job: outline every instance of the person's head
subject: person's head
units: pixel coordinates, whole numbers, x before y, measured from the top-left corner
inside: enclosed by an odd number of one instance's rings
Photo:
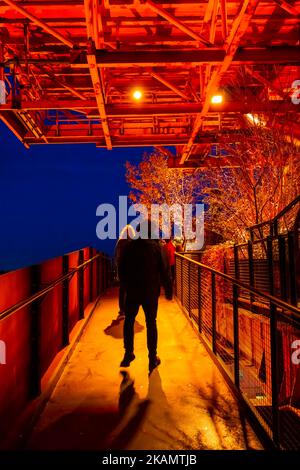
[[[133,239],[135,235],[135,231],[133,227],[129,224],[127,224],[122,230],[120,234],[119,239]]]
[[[170,238],[169,238],[165,238],[165,242],[166,244],[172,241],[171,240]]]

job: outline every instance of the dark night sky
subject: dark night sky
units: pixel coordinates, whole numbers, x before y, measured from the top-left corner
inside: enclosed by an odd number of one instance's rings
[[[139,162],[146,148],[126,148],[109,151],[98,149],[93,145],[46,145],[32,146],[28,151],[4,125],[0,123],[0,190],[1,210],[0,259],[0,270],[8,270],[39,262],[85,246],[93,246],[105,252],[112,253],[114,243],[110,241],[101,241],[97,239],[95,230],[98,219],[95,214],[97,206],[104,202],[118,205],[118,195],[127,195],[129,190],[125,180],[125,161]]]

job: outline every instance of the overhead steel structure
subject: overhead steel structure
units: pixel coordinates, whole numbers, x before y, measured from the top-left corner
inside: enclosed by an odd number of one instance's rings
[[[68,143],[93,143],[98,147],[108,148],[135,146],[176,146],[178,165],[203,159],[205,145],[217,142],[219,133],[236,131],[246,125],[247,116],[257,113],[272,116],[272,125],[280,124],[283,118],[289,120],[299,134],[299,105],[292,104],[293,82],[300,78],[300,1],[272,0],[263,1],[255,0],[175,0],[159,2],[148,0],[52,0],[0,0],[0,83],[5,84],[5,91],[1,96],[0,118],[25,145]],[[141,99],[136,103],[132,95],[135,89],[141,90]],[[214,94],[222,95],[222,102],[212,104],[211,99]]]

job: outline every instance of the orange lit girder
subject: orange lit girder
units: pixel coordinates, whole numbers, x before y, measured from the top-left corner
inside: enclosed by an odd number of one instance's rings
[[[184,103],[160,104],[128,104],[124,105],[118,104],[107,104],[105,107],[105,114],[106,118],[110,118],[128,116],[143,116],[194,115],[202,111],[202,107],[201,103],[186,102]],[[300,106],[296,106],[289,100],[271,100],[267,105],[263,102],[253,102],[225,101],[220,104],[214,104],[210,103],[207,113],[240,113],[245,114],[249,113],[292,112],[296,114],[300,113]],[[24,101],[21,105],[21,109],[26,110],[38,111],[47,110],[73,110],[85,113],[87,117],[101,117],[96,100],[82,100],[70,99],[68,100],[48,100]],[[0,116],[3,111],[10,110],[16,110],[10,102],[9,103],[4,105],[0,106]]]
[[[212,48],[189,50],[183,50],[151,51],[147,50],[141,51],[110,51],[96,50],[95,54],[98,66],[108,68],[137,66],[141,67],[158,66],[163,66],[168,64],[179,65],[188,64],[189,66],[202,64],[223,65],[224,61],[229,57],[226,53],[223,48],[212,47]],[[300,64],[300,46],[296,45],[294,46],[279,46],[254,48],[248,47],[240,48],[236,48],[234,53],[232,53],[231,62],[235,65],[262,64]],[[71,66],[75,68],[84,68],[86,64],[84,56],[74,61]]]
[[[163,8],[158,4],[150,0],[141,0],[140,3],[151,8],[155,12],[159,15],[166,19],[166,20],[185,33],[190,36],[196,41],[205,45],[210,46],[212,45],[208,40],[198,34],[193,30],[182,22],[175,18],[176,17],[169,13]]]
[[[111,140],[109,128],[108,121],[105,108],[105,102],[103,92],[103,87],[101,83],[101,78],[100,78],[95,56],[94,54],[88,54],[87,57],[88,62],[96,99],[97,105],[99,112],[105,138],[107,149],[110,150],[112,149],[112,145]]]
[[[180,163],[183,164],[190,154],[196,137],[201,127],[203,118],[208,112],[212,95],[214,94],[221,81],[222,77],[230,66],[237,51],[240,40],[246,30],[257,7],[259,0],[244,0],[241,5],[240,10],[232,24],[230,32],[225,41],[225,56],[222,64],[218,68],[214,70],[206,89],[204,105],[202,111],[197,117],[189,140],[183,151]]]
[[[299,14],[300,0],[267,0],[258,3],[254,0],[173,0],[161,2],[157,0],[102,0],[7,0],[0,3],[0,76],[5,79],[7,95],[6,104],[0,106],[0,118],[27,146],[36,143],[91,143],[102,147],[151,145],[158,146],[175,145],[178,155],[189,156],[188,165],[194,165],[194,159],[201,163],[206,154],[199,151],[199,146],[207,137],[206,145],[212,143],[217,132],[229,132],[249,125],[243,116],[249,113],[263,113],[269,125],[280,126],[288,113],[289,122],[294,122],[295,134],[299,125],[299,106],[292,105],[290,97],[292,81],[300,78]],[[210,95],[223,91],[224,95],[223,103],[211,106]],[[143,95],[139,103],[132,100],[132,89],[141,89]]]
[[[286,11],[290,14],[295,16],[298,17],[300,16],[300,7],[298,10],[295,6],[288,2],[284,0],[274,0],[275,3],[279,5],[282,9]]]
[[[56,30],[51,27],[34,15],[24,8],[18,3],[11,0],[1,0],[12,8],[20,13],[30,20],[35,24],[40,27],[63,43],[69,47],[73,47],[74,43],[69,39],[64,36]]]

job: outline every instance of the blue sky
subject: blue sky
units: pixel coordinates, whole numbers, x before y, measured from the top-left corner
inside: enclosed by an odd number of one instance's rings
[[[32,146],[28,151],[4,125],[0,122],[0,210],[1,220],[0,243],[0,270],[14,269],[42,261],[85,246],[92,246],[112,254],[114,242],[97,240],[95,228],[98,219],[95,214],[97,206],[104,202],[117,205],[119,195],[127,195],[129,190],[125,180],[125,163],[127,159],[138,164],[146,148],[126,148],[109,151],[98,149],[93,145],[46,145]]]

